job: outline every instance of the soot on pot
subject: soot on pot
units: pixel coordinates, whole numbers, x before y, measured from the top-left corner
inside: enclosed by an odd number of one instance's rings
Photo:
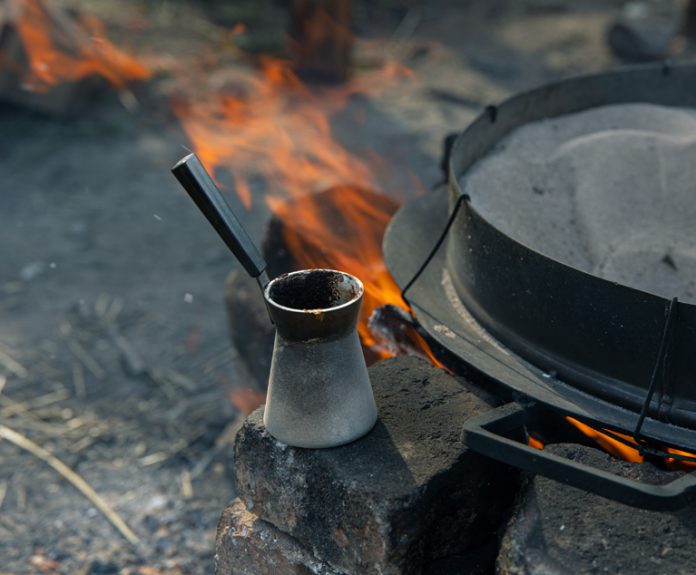
[[[279,276],[271,286],[268,293],[271,300],[277,304],[293,309],[304,310],[327,309],[347,303],[355,299],[358,294],[357,286],[352,282],[350,277],[335,271],[318,269]]]

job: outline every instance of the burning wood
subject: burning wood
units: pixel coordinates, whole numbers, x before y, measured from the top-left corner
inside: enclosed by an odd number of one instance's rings
[[[105,38],[103,26],[96,18],[84,17],[76,24],[49,3],[38,0],[6,0],[0,7],[0,98],[49,113],[63,113],[75,108],[82,103],[82,99],[103,82],[120,91],[131,81],[144,80],[150,77],[150,71],[142,64],[116,47]]]
[[[291,17],[290,32],[295,60],[295,69],[300,77],[307,81],[333,83],[347,81],[350,70],[353,36],[350,30],[351,0],[293,0],[290,4]]]
[[[369,319],[368,325],[370,332],[383,349],[383,353],[395,356],[402,355],[415,355],[430,361],[433,365],[444,368],[444,366],[434,354],[430,346],[419,332],[413,319],[404,308],[396,305],[387,304],[381,307],[376,308]]]
[[[647,459],[641,447],[632,436],[614,430],[598,429],[571,417],[567,416],[565,420],[573,426],[581,433],[592,440],[607,453],[617,459],[633,463],[644,463]],[[691,471],[696,468],[696,464],[693,460],[696,456],[692,453],[671,447],[665,447],[661,449],[667,454],[673,454],[677,457],[665,457],[661,459],[651,454],[649,458],[650,462],[657,465],[666,470],[674,470]],[[535,429],[528,438],[528,445],[541,450],[546,448],[545,442],[538,437]]]
[[[254,78],[241,98],[224,94],[194,101],[176,100],[174,109],[204,165],[220,178],[223,166],[234,173],[234,188],[243,205],[249,209],[255,208],[253,188],[266,188],[264,200],[281,226],[282,243],[296,265],[294,269],[318,267],[340,269],[359,277],[365,285],[365,298],[358,327],[363,346],[372,350],[375,358],[392,355],[379,345],[369,331],[368,320],[374,309],[385,304],[403,306],[399,289],[384,265],[381,249],[382,236],[391,216],[397,209],[398,201],[381,192],[380,177],[381,159],[375,156],[363,158],[351,153],[334,138],[331,125],[331,117],[344,109],[352,94],[376,94],[410,72],[391,64],[379,75],[355,79],[345,87],[313,91],[294,74],[288,62],[265,58],[261,60],[263,79]],[[421,190],[416,182],[409,196]]]

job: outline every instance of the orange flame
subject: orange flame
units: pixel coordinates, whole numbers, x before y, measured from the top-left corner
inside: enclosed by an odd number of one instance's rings
[[[52,13],[38,0],[20,0],[16,24],[26,56],[28,67],[23,75],[24,87],[31,91],[44,92],[62,82],[75,82],[90,76],[100,76],[107,80],[114,88],[121,89],[130,81],[147,79],[151,75],[149,70],[133,58],[118,49],[105,38],[103,26],[96,18],[86,17],[82,19],[83,29],[71,22]]]
[[[228,391],[228,395],[231,402],[242,414],[247,415],[254,411],[258,406],[262,405],[265,401],[266,394],[253,389],[251,388],[246,387],[242,388],[235,388]]]
[[[532,435],[529,435],[528,440],[528,445],[534,449],[543,450],[545,446],[543,442],[538,438]]]
[[[683,470],[687,470],[691,471],[696,470],[696,462],[692,461],[687,461],[674,458],[665,458],[665,464],[668,469]],[[668,447],[666,451],[672,454],[692,457],[696,457],[693,453],[688,452],[674,448]]]
[[[600,431],[578,421],[570,417],[565,418],[583,433],[596,441],[605,451],[618,458],[637,463],[641,463],[645,460],[638,450],[638,445],[632,436],[620,432],[612,431],[612,433],[620,437],[636,447],[629,446]],[[664,464],[667,469],[690,471],[696,469],[696,462],[666,457],[664,460]],[[685,451],[670,447],[667,447],[663,450],[668,453],[690,457],[694,458],[696,455]]]
[[[378,343],[368,329],[368,319],[375,308],[387,303],[404,307],[399,289],[387,270],[381,254],[382,235],[399,202],[381,193],[378,173],[387,163],[374,154],[365,158],[351,154],[333,137],[331,115],[343,109],[351,95],[356,93],[376,95],[397,80],[410,76],[410,71],[399,65],[386,66],[380,75],[358,77],[342,88],[311,89],[300,81],[286,61],[264,57],[260,61],[263,76],[252,78],[239,94],[210,94],[194,102],[180,99],[173,102],[173,108],[202,162],[212,171],[220,187],[226,189],[220,180],[222,168],[229,168],[233,174],[235,191],[246,209],[253,208],[256,197],[251,188],[260,181],[265,188],[264,201],[283,224],[284,241],[299,267],[324,267],[340,269],[361,278],[366,288],[358,329],[363,343],[381,358],[389,355]],[[418,184],[410,191],[413,196],[421,191]]]
[[[292,201],[284,201],[272,197],[268,199],[269,206],[284,224],[283,234],[285,243],[299,266],[303,268],[337,268],[359,276],[365,287],[365,291],[358,329],[363,344],[369,347],[377,344],[368,328],[369,316],[375,308],[385,304],[403,305],[399,289],[386,268],[381,253],[382,236],[388,222],[397,207],[397,203],[386,196],[351,186],[344,185],[331,188],[321,194],[304,196]]]
[[[631,445],[627,445],[608,434],[606,429],[601,431],[578,420],[571,417],[564,418],[585,435],[593,440],[608,453],[619,459],[635,463],[643,463],[645,459],[638,449],[638,445],[632,436],[612,430],[611,434],[619,437]],[[696,469],[696,462],[669,457],[665,457],[663,463],[665,468],[671,470],[692,471]],[[662,450],[667,453],[695,458],[696,454],[670,447],[666,447]],[[528,445],[537,449],[544,449],[544,443],[538,438],[530,435],[528,439]]]
[[[644,462],[644,457],[638,452],[637,445],[631,436],[617,432],[612,432],[636,446],[637,447],[631,447],[594,428],[571,417],[566,417],[566,420],[572,424],[584,434],[594,440],[606,451],[615,457],[631,462],[640,463]]]

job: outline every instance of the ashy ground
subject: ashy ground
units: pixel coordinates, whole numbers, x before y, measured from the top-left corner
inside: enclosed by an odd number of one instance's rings
[[[130,546],[94,506],[42,460],[7,441],[0,441],[0,573],[81,573],[200,574],[211,573],[215,527],[220,512],[235,493],[224,471],[226,433],[240,415],[229,399],[230,390],[244,385],[245,376],[229,344],[223,304],[224,277],[236,264],[168,171],[189,144],[167,104],[177,87],[164,75],[136,89],[136,104],[125,106],[112,94],[90,101],[76,116],[55,118],[0,104],[0,352],[0,423],[53,453],[89,483],[139,537],[139,545]],[[335,129],[347,147],[377,150],[395,173],[404,165],[415,171],[427,188],[441,178],[438,166],[443,136],[464,127],[487,103],[550,79],[616,64],[605,45],[604,30],[617,13],[619,2],[554,0],[397,2],[354,2],[356,32],[379,41],[415,73],[416,80],[370,100],[371,120],[359,133],[346,124]],[[250,22],[256,49],[279,49],[284,32],[283,3],[158,2],[61,0],[57,5],[103,18],[110,38],[147,58],[170,56],[193,65],[224,47],[229,29],[238,21]],[[267,213],[260,207],[245,217],[255,238],[260,241]],[[246,63],[229,58],[227,65],[256,73]]]

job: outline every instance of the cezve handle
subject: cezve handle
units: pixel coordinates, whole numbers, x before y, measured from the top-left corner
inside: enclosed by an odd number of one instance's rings
[[[183,187],[245,269],[250,276],[258,279],[262,285],[268,282],[265,272],[266,268],[266,263],[259,251],[209,175],[196,155],[192,153],[183,158],[172,168],[172,172]]]

